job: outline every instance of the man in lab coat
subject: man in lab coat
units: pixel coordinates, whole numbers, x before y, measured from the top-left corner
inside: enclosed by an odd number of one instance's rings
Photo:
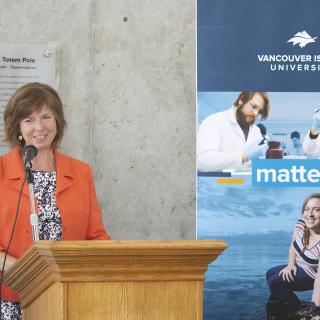
[[[202,122],[199,128],[197,136],[197,160],[198,170],[206,172],[211,171],[221,171],[224,169],[250,167],[251,162],[250,160],[258,158],[264,155],[267,148],[266,144],[260,144],[263,139],[260,130],[255,124],[256,120],[260,117],[267,120],[270,108],[269,95],[264,92],[241,92],[235,102],[233,107],[225,111],[216,113],[209,116]]]

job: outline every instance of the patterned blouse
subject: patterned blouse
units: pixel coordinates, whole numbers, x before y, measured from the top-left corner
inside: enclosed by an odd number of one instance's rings
[[[62,225],[59,210],[55,201],[56,191],[56,172],[38,171],[33,171],[34,189],[34,193],[39,209],[38,215],[39,219],[39,236],[40,240],[62,240]],[[21,320],[22,317],[21,312],[21,303],[16,302],[1,301],[1,320]]]
[[[296,264],[304,269],[304,270],[311,278],[315,279],[316,273],[317,273],[318,265],[320,257],[320,242],[319,242],[309,249],[306,249],[302,254],[303,246],[303,236],[305,225],[304,221],[300,218],[297,223],[295,228],[296,232],[296,238],[293,244],[295,250],[297,255],[296,260]]]

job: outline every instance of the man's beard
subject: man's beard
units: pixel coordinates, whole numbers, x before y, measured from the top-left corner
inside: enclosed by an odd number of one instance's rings
[[[236,118],[240,126],[244,127],[248,127],[255,123],[256,119],[256,118],[252,116],[248,116],[243,113],[243,108],[244,107],[240,106],[236,109]]]

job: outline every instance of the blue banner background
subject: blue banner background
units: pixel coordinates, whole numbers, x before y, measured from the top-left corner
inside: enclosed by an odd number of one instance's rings
[[[198,91],[280,91],[284,92],[303,91],[320,91],[319,71],[272,71],[268,68],[267,63],[258,62],[257,54],[312,55],[320,55],[320,24],[319,19],[320,1],[316,0],[301,1],[295,0],[288,1],[270,0],[198,0],[197,13],[197,45]],[[306,30],[311,37],[318,37],[315,43],[311,43],[302,48],[287,41],[297,33]]]

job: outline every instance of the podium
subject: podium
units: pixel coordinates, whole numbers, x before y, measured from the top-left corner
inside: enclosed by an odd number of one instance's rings
[[[204,275],[209,265],[228,246],[222,241],[217,240],[163,241],[110,241],[38,241],[5,273],[5,282],[13,289],[19,292],[23,310],[23,320],[30,320],[125,320],[202,320],[203,290]]]

